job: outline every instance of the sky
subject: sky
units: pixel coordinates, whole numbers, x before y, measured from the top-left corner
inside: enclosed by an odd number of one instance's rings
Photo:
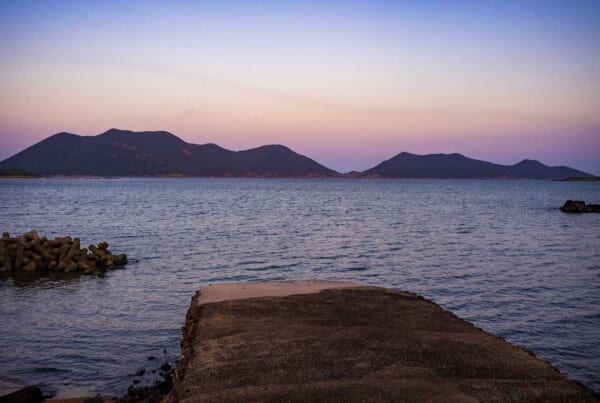
[[[53,134],[64,131],[86,135],[99,134],[113,127],[131,130],[167,130],[193,144],[215,143],[235,151],[267,144],[283,144],[337,171],[364,170],[403,151],[421,154],[458,152],[470,157],[511,165],[525,158],[536,159],[548,165],[566,165],[600,175],[600,0],[483,1],[264,1],[55,1],[1,0],[0,5],[0,161]]]

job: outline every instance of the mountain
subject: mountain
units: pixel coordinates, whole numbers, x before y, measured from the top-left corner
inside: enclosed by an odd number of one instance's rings
[[[574,177],[591,177],[592,175],[565,166],[549,167],[535,160],[524,160],[512,166],[506,166],[469,158],[459,154],[443,154],[417,155],[403,152],[369,170],[342,175],[282,145],[268,145],[242,151],[231,151],[214,144],[199,145],[188,143],[166,131],[137,132],[115,129],[111,129],[97,136],[82,136],[65,132],[56,134],[1,162],[0,169],[26,170],[44,175],[140,176],[204,176],[225,177],[323,177],[340,176],[349,177],[430,178],[519,178],[552,179]]]
[[[552,178],[585,177],[591,177],[594,175],[574,169],[569,167],[563,166],[550,167],[543,164],[538,161],[526,159],[510,167],[513,177],[540,178]]]
[[[58,133],[1,162],[0,168],[23,169],[45,175],[141,176],[146,175],[234,176],[299,177],[316,177],[338,175],[334,171],[281,145],[269,145],[238,152],[228,150],[214,144],[197,145],[188,143],[168,132],[163,131],[135,132],[115,129],[111,129],[106,132],[95,136],[81,136],[69,133]]]
[[[457,153],[451,154],[441,154],[417,155],[403,152],[390,159],[383,162],[372,168],[362,172],[362,176],[375,177],[402,178],[525,178],[544,179],[574,177],[587,177],[593,175],[564,166],[550,167],[534,160],[524,160],[512,166],[507,166],[469,158]]]

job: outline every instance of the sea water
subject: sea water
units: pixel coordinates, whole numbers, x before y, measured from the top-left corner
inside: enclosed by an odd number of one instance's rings
[[[81,238],[82,246],[107,240],[113,253],[126,253],[131,261],[125,268],[101,274],[66,278],[0,278],[0,394],[23,385],[38,384],[63,396],[123,393],[135,378],[147,383],[158,377],[150,369],[178,358],[181,330],[192,295],[200,287],[217,282],[301,279],[320,279],[353,281],[419,293],[487,331],[529,349],[565,374],[600,392],[600,214],[566,214],[558,209],[568,198],[600,203],[600,183],[511,180],[226,179],[189,179],[125,178],[121,179],[33,179],[0,181],[0,229],[16,236],[32,229],[49,238],[68,235]],[[144,377],[134,375],[141,369],[149,369]]]

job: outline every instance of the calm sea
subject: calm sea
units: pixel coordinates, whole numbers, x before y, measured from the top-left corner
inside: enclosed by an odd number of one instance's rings
[[[44,180],[0,180],[0,230],[16,235],[34,228],[47,237],[70,235],[80,237],[83,245],[108,240],[114,253],[127,253],[132,262],[125,268],[101,275],[66,279],[0,279],[0,394],[19,385],[38,384],[63,396],[100,393],[121,394],[136,378],[148,383],[158,376],[151,369],[177,358],[185,314],[194,292],[203,285],[227,281],[279,280],[303,278],[350,280],[419,293],[484,329],[526,347],[573,378],[600,392],[600,214],[569,215],[557,210],[567,198],[600,203],[600,184],[544,181],[265,179],[133,179]],[[139,369],[149,370],[142,378],[134,376]]]

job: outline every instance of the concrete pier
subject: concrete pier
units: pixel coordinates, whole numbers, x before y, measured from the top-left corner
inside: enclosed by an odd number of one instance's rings
[[[244,402],[250,401],[413,402],[425,401],[448,402],[532,402],[596,402],[596,397],[581,385],[568,379],[547,363],[525,350],[487,333],[427,300],[410,293],[350,283],[297,281],[285,282],[220,284],[202,288],[194,297],[187,315],[181,357],[176,370],[174,387],[167,399],[172,402]]]

